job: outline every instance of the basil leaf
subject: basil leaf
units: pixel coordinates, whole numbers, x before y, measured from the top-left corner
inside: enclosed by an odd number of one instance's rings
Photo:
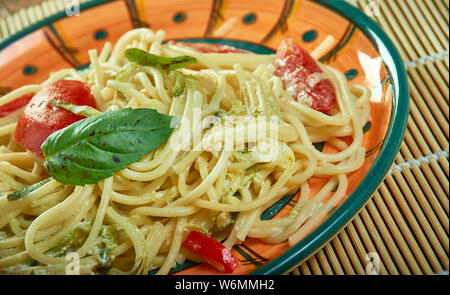
[[[39,182],[12,193],[7,196],[8,201],[13,201],[21,199],[25,197],[33,192],[37,190],[53,179],[51,177]]]
[[[62,101],[58,100],[50,100],[49,103],[57,107],[59,107],[80,116],[89,117],[95,116],[101,114],[101,112],[96,109],[89,106],[84,105],[82,106],[66,103]]]
[[[172,58],[155,55],[147,52],[140,49],[135,48],[131,48],[126,50],[125,54],[127,58],[130,62],[134,62],[144,66],[160,66],[166,70],[175,70],[197,62],[196,58],[188,56],[181,56]]]
[[[152,109],[132,109],[128,108],[115,111],[104,112],[99,115],[78,121],[61,130],[52,133],[42,145],[41,149],[45,158],[44,167],[60,183],[77,185],[94,184],[111,176],[116,172],[141,159],[147,154],[167,141],[174,129],[171,126],[172,116],[163,115]]]
[[[184,93],[186,82],[184,77],[182,73],[176,72],[176,80],[175,84],[173,88],[173,95],[175,96],[179,96]]]
[[[193,57],[187,56],[182,56],[178,57],[172,58],[172,62],[168,67],[169,70],[175,70],[186,67],[188,65],[197,63],[197,59]]]

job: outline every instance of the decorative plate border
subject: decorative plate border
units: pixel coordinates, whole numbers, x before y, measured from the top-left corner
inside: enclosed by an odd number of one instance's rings
[[[392,42],[379,26],[379,25],[358,9],[341,0],[311,0],[316,3],[334,11],[353,23],[367,36],[378,51],[387,69],[393,88],[393,105],[390,122],[383,145],[377,159],[356,189],[338,209],[318,227],[297,244],[275,259],[252,272],[251,275],[271,275],[282,274],[308,258],[335,236],[362,208],[370,198],[384,178],[393,162],[401,144],[406,127],[409,110],[409,90],[405,68],[397,50]],[[1,50],[23,37],[37,30],[65,17],[66,13],[62,11],[44,19],[6,38],[0,42],[0,50]],[[80,10],[83,10],[109,2],[109,0],[94,0],[80,5]]]

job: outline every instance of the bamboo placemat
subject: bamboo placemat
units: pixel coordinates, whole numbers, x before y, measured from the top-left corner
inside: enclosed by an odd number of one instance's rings
[[[448,272],[449,264],[449,81],[449,0],[346,0],[351,4],[365,12],[379,24],[396,45],[404,62],[407,71],[411,95],[410,104],[410,111],[406,133],[395,162],[384,180],[367,204],[353,220],[336,236],[313,256],[287,273],[294,275],[315,274],[366,274],[379,260],[379,274],[428,274]],[[16,1],[2,0],[0,6],[0,40],[42,19],[65,9],[63,0],[36,1],[28,0]],[[7,10],[6,2],[13,2],[18,7],[27,7],[13,13]],[[31,1],[41,5],[27,6]]]

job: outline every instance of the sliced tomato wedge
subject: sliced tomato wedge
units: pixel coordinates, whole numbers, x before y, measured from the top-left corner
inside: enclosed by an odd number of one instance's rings
[[[29,103],[29,102],[32,98],[34,94],[28,94],[20,97],[0,107],[0,118],[4,117],[20,109]]]
[[[315,60],[310,55],[307,51],[295,43],[293,39],[288,39],[282,41],[277,50],[275,63],[276,67],[276,75],[282,79],[285,90],[292,94],[294,99],[307,105],[315,110],[325,113],[329,113],[334,108],[336,101],[336,92],[333,86]]]
[[[203,53],[248,53],[250,52],[240,49],[226,45],[207,43],[199,43],[179,42],[172,41],[168,43],[174,45],[187,47],[191,48]]]
[[[96,108],[95,100],[90,91],[89,87],[82,82],[70,80],[61,80],[47,86],[36,93],[25,108],[18,121],[14,136],[14,140],[22,146],[32,152],[42,157],[41,145],[46,140],[48,136],[54,132],[70,125],[84,118],[59,107],[56,107],[48,102],[52,100],[58,100],[67,103],[81,106],[85,105]]]
[[[238,258],[232,254],[233,253],[217,240],[195,231],[191,231],[190,233],[184,242],[183,247],[195,254],[203,258],[210,264],[220,271],[228,273],[232,273],[234,269],[238,266],[240,262]]]

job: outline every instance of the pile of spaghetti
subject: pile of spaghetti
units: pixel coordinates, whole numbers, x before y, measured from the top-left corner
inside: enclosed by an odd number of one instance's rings
[[[220,241],[225,250],[252,237],[270,243],[288,242],[292,246],[312,230],[338,204],[346,197],[347,174],[360,168],[364,161],[365,149],[362,145],[363,127],[369,118],[370,89],[360,85],[349,84],[341,72],[317,62],[291,40],[283,41],[276,55],[254,54],[226,46],[170,42],[164,44],[164,32],[138,29],[126,33],[114,46],[107,42],[99,55],[95,49],[88,52],[92,63],[84,70],[65,69],[54,73],[43,84],[24,86],[0,98],[0,111],[25,96],[34,97],[26,108],[36,107],[35,99],[68,81],[85,85],[95,101],[91,106],[55,100],[44,102],[49,109],[83,118],[48,137],[40,150],[29,148],[24,137],[28,134],[37,132],[33,124],[22,124],[23,108],[12,111],[0,118],[0,273],[31,274],[65,274],[68,254],[75,253],[80,259],[80,274],[145,274],[152,270],[164,275],[186,259],[198,262],[206,261],[225,270],[233,271],[216,260],[222,259],[189,248],[189,243],[205,248],[214,245],[211,240]],[[143,111],[142,120],[150,120],[154,115],[156,124],[168,123],[167,130],[151,136],[162,139],[137,160],[116,171],[113,167],[122,163],[126,149],[114,155],[114,147],[104,148],[112,164],[105,171],[97,167],[82,169],[96,175],[71,173],[80,157],[87,161],[99,161],[100,144],[94,147],[95,132],[90,132],[91,147],[85,150],[86,155],[61,157],[61,153],[52,151],[63,139],[90,128],[87,119],[92,125],[121,116],[137,116]],[[286,216],[269,220],[261,220],[261,214],[284,196],[298,191],[298,201]],[[310,194],[308,181],[312,176],[328,180],[318,193]],[[333,153],[320,152],[313,144],[323,142],[335,149]],[[266,131],[254,136],[250,125],[261,121]],[[127,136],[118,136],[115,141],[127,141]],[[113,138],[115,132],[101,134]],[[133,121],[136,126],[143,123],[140,119]],[[75,148],[80,144],[73,144],[64,151]],[[127,144],[129,149],[135,148],[132,142]],[[191,128],[198,119],[198,128]],[[201,238],[191,237],[196,232]]]

